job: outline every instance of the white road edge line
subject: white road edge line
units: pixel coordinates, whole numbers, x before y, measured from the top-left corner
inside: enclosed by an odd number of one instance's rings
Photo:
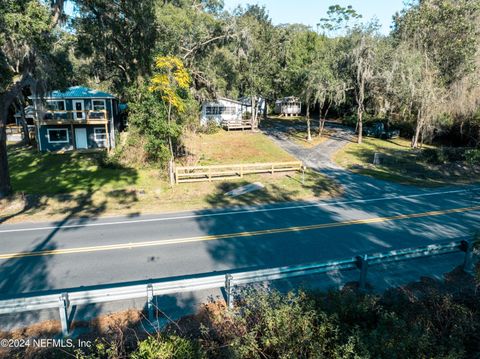
[[[457,193],[468,192],[476,189],[468,189],[423,193],[410,195],[388,196],[380,197],[369,199],[363,199],[346,201],[314,203],[303,205],[268,208],[255,208],[224,212],[214,213],[188,215],[171,217],[132,220],[98,223],[92,223],[52,226],[28,228],[23,228],[0,230],[0,233],[8,233],[34,231],[58,229],[63,229],[89,227],[107,226],[138,223],[159,222],[164,221],[186,219],[222,216],[249,213],[269,212],[290,210],[315,207],[319,207],[335,205],[340,205],[358,203],[364,203],[387,200],[398,199],[405,199]]]

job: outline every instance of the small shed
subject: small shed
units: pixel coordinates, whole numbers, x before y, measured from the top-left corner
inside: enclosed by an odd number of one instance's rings
[[[297,116],[301,114],[301,103],[300,101],[297,97],[291,96],[280,99],[278,99],[275,103],[275,113],[281,116]]]

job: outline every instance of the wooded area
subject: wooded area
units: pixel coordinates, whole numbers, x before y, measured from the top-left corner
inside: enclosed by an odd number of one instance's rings
[[[14,106],[23,106],[28,95],[80,84],[111,91],[129,106],[129,140],[115,155],[140,148],[148,161],[167,164],[171,174],[174,156],[181,154],[183,132],[198,123],[198,102],[217,96],[232,97],[249,96],[254,104],[262,96],[271,107],[277,98],[294,95],[304,102],[310,140],[310,116],[314,111],[321,122],[328,116],[340,117],[357,126],[358,142],[362,141],[364,123],[379,121],[400,129],[402,136],[412,138],[412,148],[435,140],[445,145],[479,147],[480,143],[480,43],[480,0],[422,0],[408,4],[403,11],[395,15],[393,28],[388,36],[380,34],[378,24],[366,21],[351,7],[331,6],[326,17],[319,13],[319,26],[315,30],[303,25],[273,25],[265,8],[251,4],[231,12],[224,11],[222,0],[126,0],[119,2],[99,0],[73,0],[75,11],[67,17],[64,10],[64,0],[5,0],[0,3],[0,197],[12,193],[9,177],[5,128],[9,110]],[[252,120],[255,128],[261,119],[252,111]]]

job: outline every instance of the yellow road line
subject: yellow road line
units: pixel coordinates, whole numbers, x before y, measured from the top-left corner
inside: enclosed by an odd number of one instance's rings
[[[254,231],[202,236],[164,240],[160,240],[131,243],[125,243],[99,246],[81,247],[66,249],[43,250],[39,251],[0,254],[0,259],[5,259],[68,254],[115,250],[168,245],[217,240],[244,237],[248,237],[266,235],[282,233],[295,232],[347,226],[378,223],[406,219],[429,217],[480,210],[480,206],[474,206],[472,207],[466,207],[435,211],[398,215],[386,217],[377,217],[366,219],[361,219],[302,226],[287,227]]]

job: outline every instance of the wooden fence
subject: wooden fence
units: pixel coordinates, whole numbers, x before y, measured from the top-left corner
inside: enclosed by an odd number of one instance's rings
[[[192,182],[223,180],[237,178],[243,178],[244,175],[262,173],[273,173],[292,171],[301,171],[305,169],[301,161],[293,161],[291,162],[256,163],[250,164],[213,165],[207,166],[195,166],[175,167],[175,183]]]

